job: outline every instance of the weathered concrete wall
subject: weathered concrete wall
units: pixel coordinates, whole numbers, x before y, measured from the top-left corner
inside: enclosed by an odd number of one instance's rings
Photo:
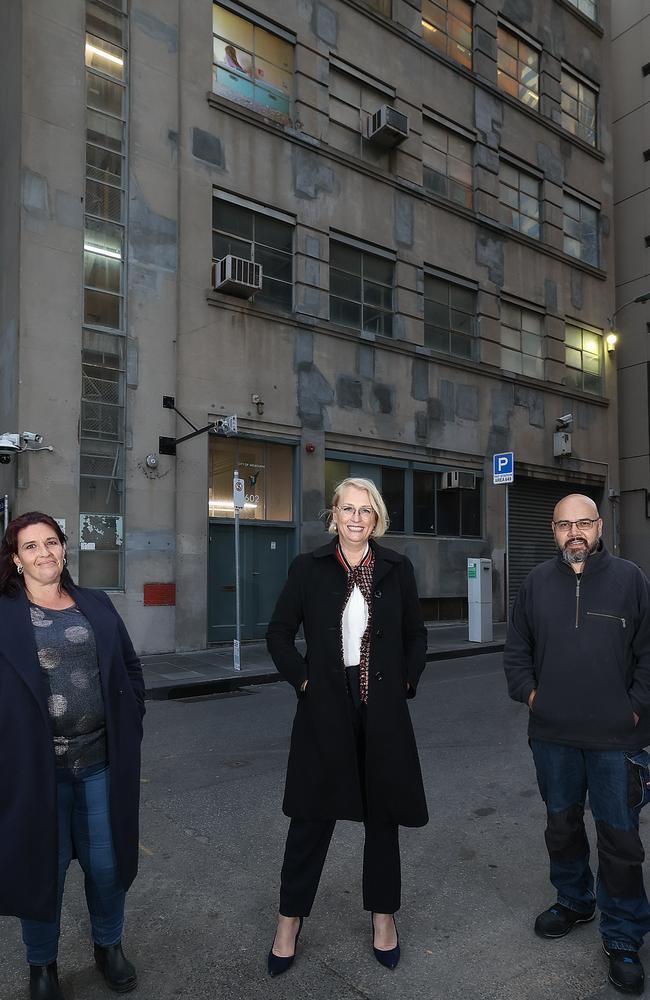
[[[8,0],[0,9],[0,135],[3,139],[0,143],[0,433],[17,431],[18,411],[18,352],[20,293],[19,283],[20,263],[20,185],[22,74],[22,13],[20,0]],[[15,465],[0,465],[0,495],[9,494],[13,502]]]
[[[82,5],[52,5],[41,0],[23,7],[23,69],[20,268],[21,276],[20,327],[19,429],[42,433],[55,450],[17,458],[17,509],[44,509],[65,519],[69,538],[68,559],[74,576],[77,570],[79,453],[78,434],[81,388],[81,354],[85,113],[83,48],[84,44],[84,10]]]

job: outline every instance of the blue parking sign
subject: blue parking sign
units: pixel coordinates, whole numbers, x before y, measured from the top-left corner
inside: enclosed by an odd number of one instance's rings
[[[493,454],[493,484],[506,484],[514,482],[514,453],[512,452]]]

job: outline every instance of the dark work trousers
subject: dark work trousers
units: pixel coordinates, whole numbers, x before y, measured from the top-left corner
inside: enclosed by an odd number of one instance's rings
[[[287,916],[309,916],[314,901],[336,820],[309,820],[293,817],[290,823],[281,875],[280,914]],[[401,881],[399,842],[399,828],[397,824],[376,824],[364,819],[365,835],[363,862],[363,906],[368,911],[382,913],[395,913],[400,907]],[[366,705],[359,704],[357,683],[350,684],[359,771],[365,810],[365,767]]]
[[[600,930],[607,948],[637,951],[650,927],[650,908],[643,881],[644,850],[639,834],[639,814],[648,797],[646,768],[637,762],[646,755],[619,750],[593,751],[532,739],[531,743],[540,791],[547,808],[547,825],[545,837],[550,859],[550,879],[557,891],[557,902],[581,913],[591,913],[596,903],[601,911]],[[587,791],[596,828],[598,863],[598,872],[594,894],[594,880],[589,861],[590,850],[583,819]]]

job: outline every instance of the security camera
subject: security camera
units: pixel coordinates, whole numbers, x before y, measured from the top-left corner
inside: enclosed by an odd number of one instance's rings
[[[10,456],[21,452],[20,437],[18,434],[3,433],[4,434],[0,434],[0,456]]]
[[[36,433],[24,431],[21,436],[23,440],[28,443],[41,444],[43,441],[43,435]]]
[[[573,421],[573,414],[567,414],[557,418],[556,421],[558,429],[562,430],[566,430],[572,425]]]

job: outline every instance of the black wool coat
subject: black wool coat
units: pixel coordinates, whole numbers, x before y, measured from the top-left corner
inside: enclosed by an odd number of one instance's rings
[[[331,819],[365,819],[350,698],[347,691],[342,654],[341,623],[347,584],[347,574],[335,556],[336,540],[291,562],[287,583],[278,600],[267,634],[267,646],[278,670],[296,689],[298,701],[292,732],[283,809],[288,816],[314,820]],[[374,568],[366,736],[365,786],[368,818],[373,822],[417,826],[427,824],[428,816],[418,755],[406,698],[414,696],[425,662],[427,635],[420,609],[412,564],[406,557],[371,541],[375,557]],[[295,636],[302,623],[307,646],[305,658],[295,648]],[[299,693],[303,681],[310,681],[304,694]]]
[[[58,860],[57,805],[55,760],[47,701],[48,686],[40,668],[27,599],[23,593],[15,598],[0,596],[0,914],[44,921],[55,920]],[[113,839],[122,884],[127,890],[137,873],[140,776],[140,750],[144,704],[144,686],[141,668],[124,624],[104,592],[71,585],[67,589],[94,629],[106,717],[107,747],[111,775],[110,790],[110,814]]]

